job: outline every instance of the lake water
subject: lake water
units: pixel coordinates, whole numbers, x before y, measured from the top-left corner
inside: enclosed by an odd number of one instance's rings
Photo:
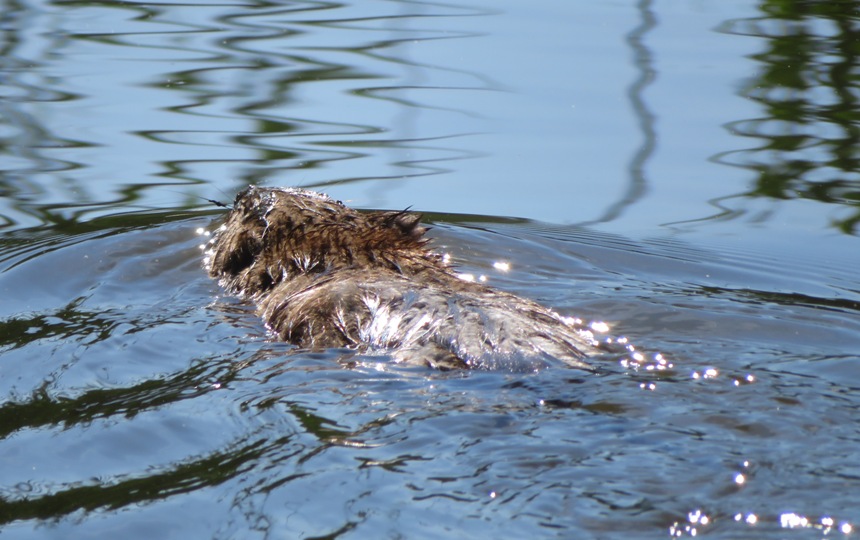
[[[860,69],[860,9],[852,2],[763,1],[470,1],[463,3],[409,1],[160,3],[1,0],[0,19],[0,536],[7,538],[598,538],[851,538],[860,524]],[[272,339],[250,305],[223,293],[203,272],[197,228],[211,228],[223,211],[206,199],[227,203],[247,184],[316,188],[361,209],[418,209],[432,225],[435,249],[449,253],[461,269],[569,315],[609,322],[613,332],[667,363],[603,361],[597,374],[553,368],[539,373],[439,372],[377,361],[343,366],[344,351],[298,352]]]

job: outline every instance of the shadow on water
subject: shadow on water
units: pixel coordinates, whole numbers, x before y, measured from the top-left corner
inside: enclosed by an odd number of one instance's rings
[[[758,64],[757,74],[746,82],[741,94],[761,105],[763,117],[729,123],[728,127],[733,133],[762,142],[759,147],[717,155],[717,161],[747,169],[755,174],[754,187],[748,192],[712,201],[721,208],[727,201],[740,198],[800,199],[845,207],[848,216],[834,219],[832,225],[845,234],[856,235],[860,217],[860,113],[857,108],[860,89],[857,66],[860,59],[860,9],[855,2],[809,2],[801,0],[769,0],[761,4],[762,17],[734,21],[724,25],[722,32],[762,38],[765,50],[752,56]],[[729,217],[735,212],[727,211],[717,217]]]

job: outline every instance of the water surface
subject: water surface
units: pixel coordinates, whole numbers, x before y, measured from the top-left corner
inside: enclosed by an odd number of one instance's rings
[[[284,538],[615,537],[812,538],[853,536],[860,520],[860,418],[860,282],[857,277],[860,194],[855,43],[860,22],[853,3],[470,2],[463,4],[400,1],[184,4],[41,2],[0,3],[0,490],[0,532],[15,538]],[[251,307],[221,291],[202,271],[199,228],[211,228],[224,210],[205,199],[226,202],[248,183],[317,188],[360,208],[419,209],[433,226],[434,248],[451,254],[461,270],[571,315],[608,322],[647,355],[639,364],[601,358],[598,374],[552,369],[535,374],[496,372],[445,373],[393,365],[383,357],[355,358],[347,351],[303,352],[273,341]]]

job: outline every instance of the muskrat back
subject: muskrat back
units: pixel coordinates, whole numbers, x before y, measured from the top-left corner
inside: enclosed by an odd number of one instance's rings
[[[239,193],[222,226],[216,231],[204,262],[210,274],[228,290],[255,302],[268,327],[281,339],[307,349],[350,347],[362,352],[385,350],[397,361],[443,368],[500,368],[529,372],[559,362],[575,368],[592,369],[583,359],[603,351],[591,331],[577,319],[563,317],[533,301],[460,278],[440,255],[430,249],[418,214],[407,212],[358,212],[322,194],[297,188],[261,188],[252,186]]]

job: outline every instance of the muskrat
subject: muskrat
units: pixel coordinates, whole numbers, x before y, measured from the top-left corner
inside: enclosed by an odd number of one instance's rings
[[[460,278],[442,256],[429,249],[420,214],[403,211],[358,212],[325,195],[298,188],[263,188],[251,186],[239,193],[224,222],[212,237],[205,263],[209,273],[231,292],[255,302],[268,327],[281,339],[305,349],[348,347],[364,353],[380,350],[390,353],[395,361],[447,369],[466,368],[501,368],[529,372],[559,362],[575,368],[593,369],[582,359],[604,351],[590,329],[577,319],[563,317],[533,301]]]

